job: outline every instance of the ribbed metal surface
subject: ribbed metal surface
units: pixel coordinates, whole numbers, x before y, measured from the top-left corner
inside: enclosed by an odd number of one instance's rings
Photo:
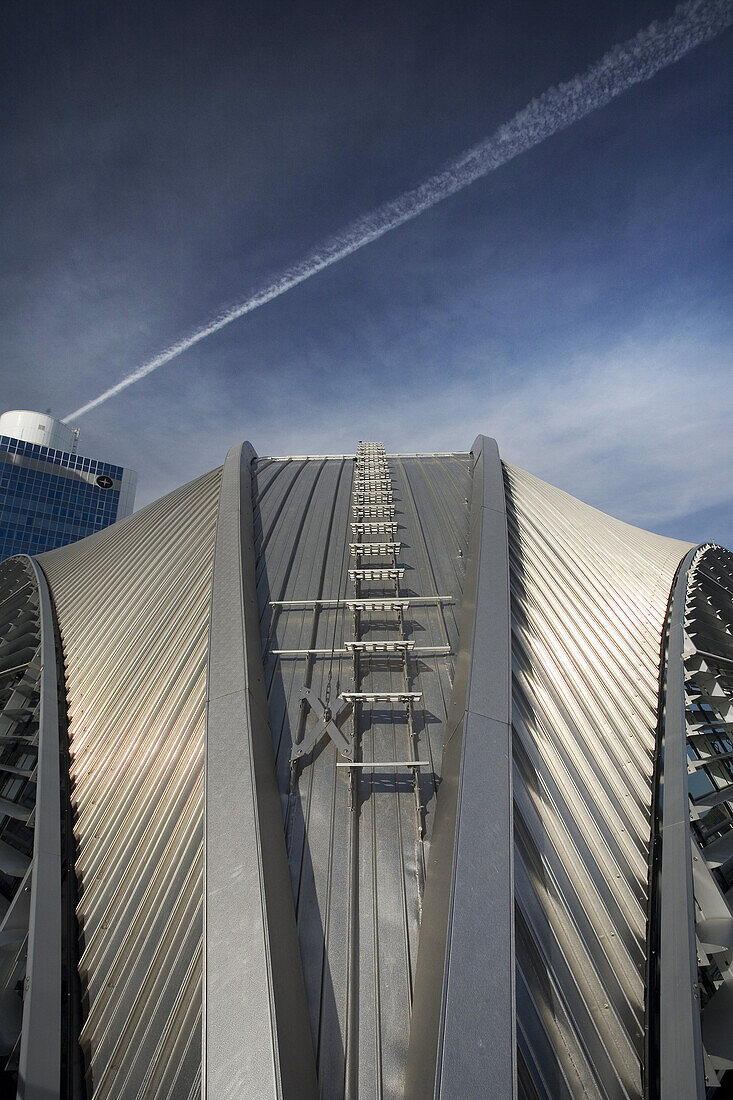
[[[82,1035],[89,1096],[123,1098],[188,1097],[200,1088],[201,1015],[203,744],[212,563],[220,471],[215,471],[180,489],[116,526],[38,559],[48,578],[61,633],[67,693],[79,897],[80,963],[84,1016]]]
[[[425,864],[441,765],[445,719],[451,693],[467,538],[471,463],[467,455],[386,459],[396,515],[377,516],[382,504],[370,509],[370,524],[395,520],[398,528],[364,533],[351,509],[354,462],[350,458],[256,462],[254,526],[263,651],[272,731],[311,1024],[322,1096],[399,1097],[402,1093]],[[417,799],[409,770],[396,764],[381,769],[337,767],[344,759],[326,732],[296,766],[291,790],[290,751],[318,723],[317,713],[303,700],[303,688],[338,713],[343,692],[399,693],[407,690],[402,658],[389,653],[355,656],[344,644],[356,637],[368,642],[395,639],[395,611],[378,606],[380,599],[416,599],[404,613],[406,638],[416,643],[409,666],[409,691],[423,693],[413,710],[415,741],[411,738],[405,703],[390,699],[357,702],[357,731],[351,713],[336,719],[364,761],[405,762],[417,757],[430,763],[420,771]],[[348,600],[356,595],[348,573],[357,559],[349,545],[359,539],[400,541],[397,564],[406,569],[402,578],[359,579],[359,599],[375,598],[376,608],[359,610],[358,632]],[[270,601],[303,601],[272,606]]]
[[[387,456],[379,444],[362,444],[356,456],[254,460],[252,464],[253,543],[246,480],[229,486],[241,509],[222,505],[215,666],[260,677],[259,660],[234,670],[260,643],[267,694],[244,723],[262,750],[248,769],[258,798],[272,778],[265,708],[272,736],[277,786],[267,829],[282,809],[289,875],[268,897],[264,955],[278,947],[277,919],[291,888],[321,1096],[395,1098],[403,1094],[418,943],[431,899],[424,892],[457,654],[473,669],[483,668],[507,627],[505,536],[486,518],[478,576],[469,573],[469,502],[478,486],[471,455]],[[491,863],[503,839],[513,855],[519,1096],[540,1100],[640,1098],[643,1091],[651,825],[662,637],[673,578],[689,546],[622,524],[505,463],[512,625],[513,848],[508,790],[482,788],[478,768],[471,772],[470,833],[476,873],[462,880],[461,941],[503,951],[511,974],[511,919],[500,924],[469,891],[503,893],[510,911],[512,859]],[[40,558],[59,622],[68,706],[83,1009],[82,1043],[90,1098],[193,1098],[201,1092],[203,754],[214,552],[221,471],[214,471],[107,531]],[[732,557],[706,546],[690,571],[680,667],[684,661],[693,853],[704,856],[694,875],[706,1063],[712,1080],[726,1069],[730,1051],[733,852]],[[0,602],[1,767],[2,885],[12,917],[32,852],[31,828],[14,813],[32,809],[40,676],[37,590],[9,563]],[[483,676],[472,672],[469,714],[474,748],[498,747],[487,703],[501,676],[500,662]],[[2,944],[4,1011],[23,972],[24,925],[17,938]],[[226,1083],[228,1059],[258,1059],[263,1038],[244,1026],[218,1063]],[[215,692],[229,723],[209,731],[238,735],[243,709],[222,680]],[[453,1006],[477,984],[469,963],[446,974]],[[239,848],[253,851],[268,875],[262,839],[244,825]],[[227,743],[222,742],[210,801],[226,788]],[[226,842],[227,807],[216,803],[216,860]],[[492,1095],[492,1081],[483,1069],[474,1093]],[[247,954],[243,953],[238,995],[247,996]],[[509,750],[507,706],[502,710],[504,763]],[[282,1095],[282,1077],[275,1071],[270,1092]],[[466,623],[459,638],[464,583]]]
[[[650,813],[662,632],[672,580],[689,545],[650,534],[606,516],[513,466],[505,465],[513,616],[513,716],[517,986],[517,1028],[520,1059],[520,1095],[558,1100],[564,1097],[641,1097],[642,1083]]]

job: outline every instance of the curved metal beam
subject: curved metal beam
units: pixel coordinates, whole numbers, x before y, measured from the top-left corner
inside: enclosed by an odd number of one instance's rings
[[[248,442],[229,450],[222,475],[213,569],[205,760],[205,886],[204,893],[203,1096],[213,1100],[255,1096],[264,1100],[317,1097],[316,1075],[269,724],[259,630],[259,613],[256,591],[250,465],[256,453]]]
[[[24,992],[18,1087],[18,1096],[26,1100],[49,1100],[60,1095],[62,986],[61,805],[61,786],[58,708],[58,681],[53,613],[48,585],[44,575],[35,560],[28,558],[39,592],[41,644],[40,710],[37,778],[27,966]]]
[[[658,1020],[659,1100],[703,1100],[706,1094],[700,1012],[690,831],[684,681],[684,620],[689,572],[699,547],[687,553],[681,564],[670,596],[666,662],[664,674],[662,735],[659,756],[659,799],[657,835],[661,840],[661,862],[657,887],[659,1015]]]
[[[467,566],[461,613],[460,641],[427,876],[414,990],[405,1097],[410,1098],[480,1096],[490,1093],[508,1099],[517,1095],[516,1058],[511,718],[511,643],[507,527],[503,472],[496,441],[480,435],[472,446],[474,465]]]

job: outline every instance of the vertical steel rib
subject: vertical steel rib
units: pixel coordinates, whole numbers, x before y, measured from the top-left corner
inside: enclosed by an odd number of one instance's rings
[[[692,550],[683,561],[670,598],[667,655],[662,694],[664,709],[658,761],[659,808],[655,823],[657,843],[661,850],[653,883],[654,899],[651,946],[658,960],[649,1008],[650,1023],[656,1024],[651,1045],[650,1095],[661,1100],[680,1097],[699,1100],[726,1080],[733,1063],[731,1024],[733,1017],[733,972],[731,950],[733,943],[730,878],[733,789],[730,734],[733,603],[733,557],[721,548],[709,543]]]
[[[205,941],[203,1026],[204,1032],[203,1095],[213,1100],[249,1095],[261,1098],[305,1098],[317,1095],[316,1076],[272,748],[259,631],[259,615],[256,588],[250,463],[256,455],[248,443],[229,450],[222,475],[215,547],[210,635],[205,763]]]
[[[692,866],[691,860],[684,671],[684,621],[689,572],[698,550],[689,551],[682,562],[670,597],[667,656],[664,678],[664,704],[660,761],[661,774],[658,834],[661,838],[661,868],[659,892],[659,1100],[702,1100],[706,1093],[697,973],[697,957]]]
[[[18,1093],[25,1100],[46,1100],[59,1094],[60,1084],[62,967],[61,954],[61,792],[57,670],[53,615],[47,582],[37,563],[29,558],[39,595],[41,639],[40,705],[37,778],[27,966],[25,982]]]
[[[514,972],[514,924],[511,720],[511,660],[507,521],[502,468],[496,442],[480,435],[472,447],[474,463],[467,570],[462,605],[459,649],[428,870],[415,982],[405,1095],[410,1098],[484,1096],[489,1082],[493,1095],[509,1098],[517,1095]]]

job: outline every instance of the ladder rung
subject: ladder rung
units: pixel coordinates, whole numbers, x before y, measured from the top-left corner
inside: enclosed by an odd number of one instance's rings
[[[366,609],[366,605],[375,605],[373,609],[379,610],[403,608],[407,606],[430,606],[437,603],[453,603],[455,599],[451,596],[439,595],[430,595],[428,596],[406,597],[381,597],[377,598],[365,597],[358,599],[348,598],[342,602],[350,608],[361,607]]]
[[[437,595],[414,597],[387,597],[373,598],[367,597],[359,599],[350,598],[326,599],[278,600],[269,601],[269,606],[297,609],[304,609],[319,606],[334,608],[385,610],[403,608],[407,606],[426,606],[438,603],[454,603],[454,598],[451,596]]]
[[[357,762],[345,761],[337,761],[337,767],[350,768],[364,768],[368,769],[379,768],[395,768],[408,767],[406,768],[429,766],[431,762],[422,760],[408,761],[361,761]]]
[[[397,522],[359,522],[350,524],[353,534],[395,534],[398,527]]]
[[[347,650],[343,648],[305,648],[301,649],[273,649],[269,651],[271,655],[290,657],[329,656],[343,656],[348,654]]]
[[[405,571],[404,567],[386,568],[376,568],[368,568],[352,569],[348,570],[348,575],[351,580],[376,580],[381,579],[396,580],[401,579],[404,575]]]
[[[352,610],[377,611],[404,611],[409,605],[409,599],[378,599],[374,600],[366,599],[350,600],[345,601],[348,608]]]
[[[344,646],[347,651],[366,652],[400,652],[413,649],[415,645],[414,640],[384,640],[382,641],[345,641]]]
[[[340,697],[348,701],[375,702],[379,701],[410,702],[415,701],[422,698],[422,692],[342,692]]]
[[[352,556],[369,555],[385,555],[399,552],[401,546],[401,542],[363,542],[361,543],[350,543],[350,549]]]
[[[344,657],[353,656],[355,649],[345,642],[345,647],[327,648],[293,649],[273,649],[268,651],[271,656],[299,659],[310,657]],[[446,655],[451,652],[450,646],[418,646],[413,644],[407,649],[380,649],[378,645],[372,648],[357,651],[365,655],[409,652],[416,657],[439,656]],[[9,770],[0,766],[0,772]],[[34,773],[29,772],[27,777],[31,778]],[[700,763],[715,762],[707,760]],[[26,774],[19,770],[17,774]]]
[[[341,648],[337,647],[333,649],[328,648],[296,649],[275,649],[269,650],[269,655],[285,658],[324,657],[346,657],[353,656],[353,650],[349,648]],[[381,652],[380,651],[366,651],[364,655],[368,655],[372,652]],[[413,652],[423,652],[417,646]]]

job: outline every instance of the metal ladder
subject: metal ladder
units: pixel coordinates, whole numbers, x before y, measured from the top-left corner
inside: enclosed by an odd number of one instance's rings
[[[348,821],[343,837],[348,846],[348,895],[345,1033],[345,1096],[350,1100],[357,1096],[359,1071],[360,905],[364,901],[360,853],[365,839],[363,805],[375,791],[373,772],[393,773],[395,794],[411,796],[399,780],[410,776],[415,808],[415,832],[407,841],[415,843],[415,896],[420,920],[424,887],[427,806],[434,785],[421,789],[420,769],[432,767],[431,759],[419,759],[419,734],[415,719],[423,705],[423,693],[413,687],[420,657],[451,656],[448,632],[443,645],[417,645],[412,635],[415,608],[437,608],[445,629],[442,604],[453,602],[453,596],[401,594],[401,586],[408,567],[398,561],[404,545],[398,536],[405,527],[404,506],[398,523],[396,502],[410,490],[394,485],[383,443],[360,443],[355,456],[349,510],[348,562],[343,571],[339,597],[269,601],[276,619],[282,612],[314,609],[309,648],[268,650],[278,660],[306,660],[305,679],[300,695],[301,708],[290,756],[289,802],[295,798],[302,771],[313,764],[316,747],[327,735],[337,748],[336,771],[346,778],[345,805]],[[321,660],[330,662],[322,699],[311,685],[314,662]],[[328,613],[332,647],[315,648],[320,614]],[[384,759],[389,753],[378,753],[378,742],[391,721],[393,730],[394,759]],[[333,701],[331,669],[336,657],[337,674]],[[343,637],[348,621],[341,616],[349,616],[353,625],[352,637]],[[337,646],[339,628],[344,631]]]
[[[422,692],[412,690],[409,662],[416,643],[405,636],[405,608],[410,605],[400,597],[400,584],[406,569],[397,563],[401,544],[396,538],[398,529],[393,486],[384,444],[375,442],[359,442],[356,454],[352,493],[352,513],[350,555],[357,564],[347,572],[354,589],[354,598],[350,603],[353,619],[353,640],[344,642],[344,647],[353,657],[353,690],[340,692],[340,697],[353,706],[354,752],[349,760],[338,762],[337,766],[348,768],[352,811],[358,810],[356,769],[407,769],[412,772],[419,836],[423,838],[425,824],[418,783],[418,768],[430,765],[428,761],[418,759],[413,710],[422,698]],[[364,704],[389,703],[393,710],[405,710],[407,722],[409,753],[407,760],[365,760],[361,758],[360,712]],[[374,655],[400,663],[404,687],[397,691],[369,690],[369,658]],[[395,637],[374,641],[363,638],[363,615],[372,611],[383,612],[388,622],[392,618]],[[370,594],[364,587],[381,581],[379,594]]]
[[[402,544],[396,536],[400,526],[396,518],[395,493],[383,443],[359,443],[355,457],[351,494],[351,539],[349,553],[355,564],[347,570],[347,578],[353,587],[353,596],[328,600],[270,601],[277,613],[290,607],[312,606],[316,617],[321,609],[350,613],[353,621],[353,639],[345,639],[341,647],[269,650],[277,658],[351,658],[351,690],[339,691],[340,707],[331,706],[330,677],[324,702],[306,682],[301,692],[301,721],[290,754],[290,790],[292,794],[302,763],[326,733],[332,740],[342,757],[336,765],[347,769],[352,811],[358,812],[357,782],[355,771],[386,769],[411,771],[413,779],[419,839],[425,836],[425,807],[421,802],[417,771],[431,762],[419,759],[414,710],[423,693],[411,689],[411,659],[450,654],[450,645],[419,646],[406,635],[406,618],[411,607],[444,603],[452,598],[440,596],[406,597],[399,593],[406,566],[397,563]],[[360,720],[364,704],[390,703],[392,711],[406,714],[409,750],[406,760],[363,760],[361,750]],[[370,688],[370,658],[398,661],[403,685],[396,692]],[[394,637],[372,640],[362,637],[366,625],[362,616],[374,612],[382,612]],[[306,711],[311,710],[319,721],[306,731]],[[349,710],[351,714],[350,733],[346,729]]]

